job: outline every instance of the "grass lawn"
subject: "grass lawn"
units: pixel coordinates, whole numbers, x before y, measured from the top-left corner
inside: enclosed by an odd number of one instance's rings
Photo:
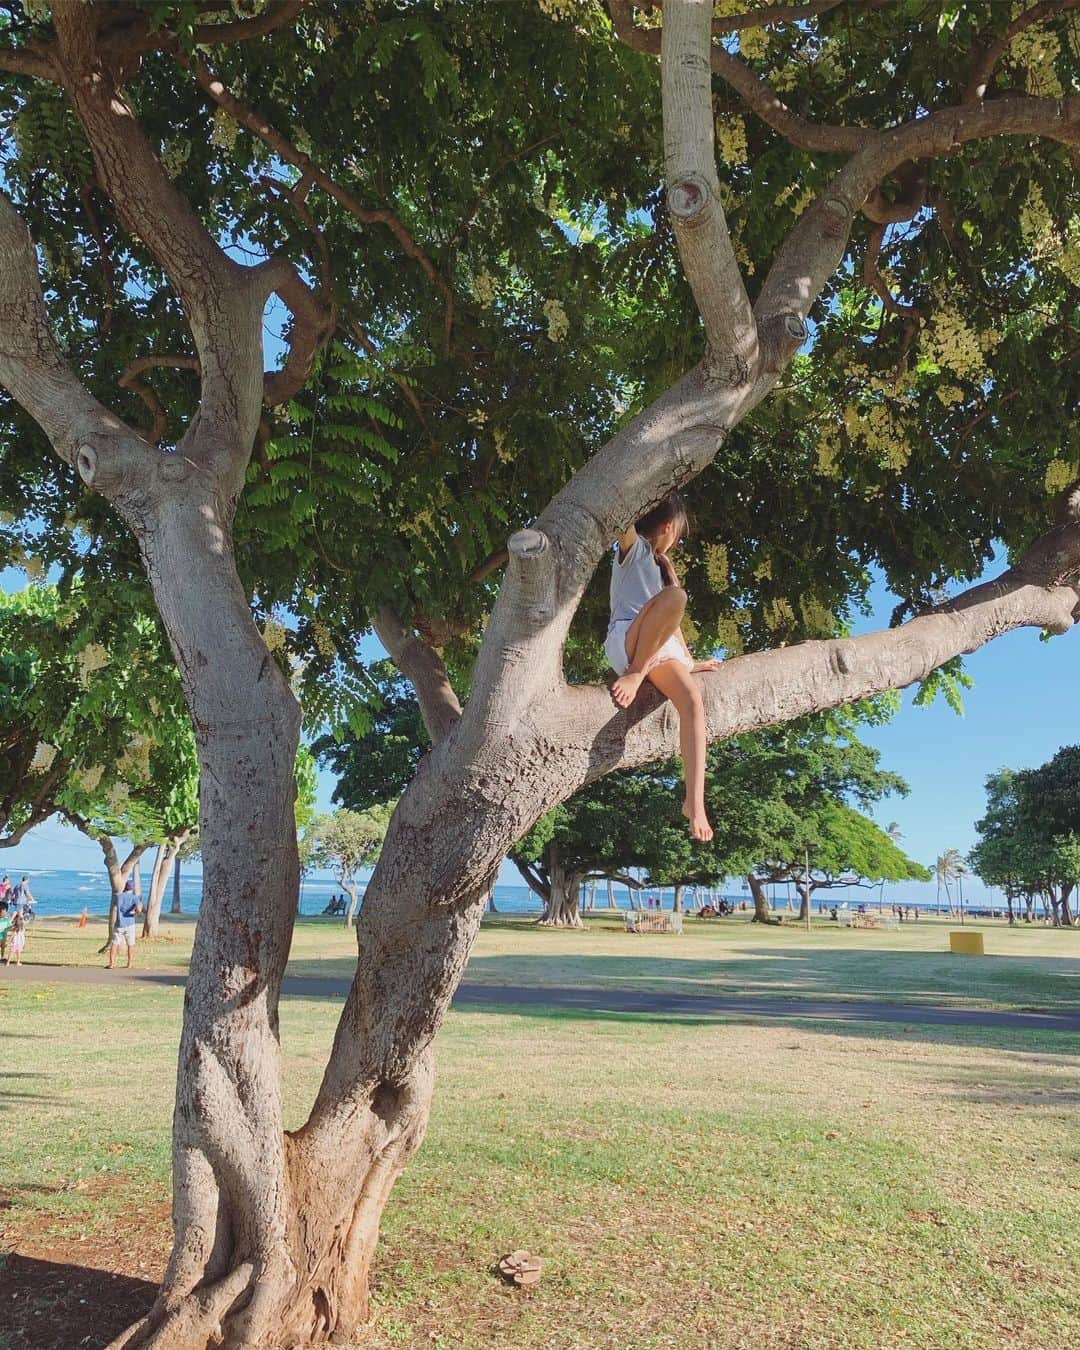
[[[1041,1350],[1080,1344],[1080,1188],[1076,1183],[1078,1034],[811,1021],[758,1026],[749,1018],[663,1019],[495,1009],[454,1011],[439,1039],[439,1080],[428,1140],[397,1186],[387,1213],[377,1270],[376,1321],[365,1346],[551,1347],[560,1350],[660,1347],[766,1350],[1019,1347]],[[0,1252],[0,1347],[102,1345],[121,1327],[125,1290],[147,1298],[168,1249],[169,1116],[182,990],[150,985],[87,986],[4,982],[0,976]],[[662,941],[609,934],[517,933],[501,924],[482,935],[474,962],[514,972],[529,958],[563,973],[587,945],[590,983],[614,960],[641,962]],[[839,935],[720,931],[693,938],[691,961],[748,971],[794,962],[793,989],[839,951],[858,968],[858,950],[844,950]],[[303,1120],[333,1036],[336,1002],[286,997],[281,1008],[290,1125]],[[1020,932],[1026,954],[997,959],[1032,966],[1032,987],[1014,970],[1009,995],[1024,1004],[1042,1003],[1052,944],[1073,935]],[[544,1257],[544,1280],[529,1294],[505,1288],[489,1272],[493,1260],[520,1245]],[[87,1268],[122,1272],[85,1285],[90,1311],[69,1339],[47,1339],[57,1317],[72,1318],[70,1290]],[[306,963],[326,943],[340,939],[305,924],[295,954]],[[894,955],[896,963],[940,959],[924,948]],[[33,942],[39,954],[47,941],[43,924]],[[877,985],[864,974],[857,993]]]
[[[598,915],[579,931],[540,929],[526,918],[486,918],[465,976],[471,983],[611,987],[687,994],[892,1000],[975,1007],[1068,1010],[1080,1009],[1080,931],[999,923],[967,925],[984,933],[987,954],[983,959],[957,958],[948,953],[948,931],[956,923],[925,919],[893,931],[850,930],[822,920],[808,933],[796,924],[764,929],[740,917],[719,921],[688,920],[683,937],[625,934],[620,920]],[[355,938],[338,922],[310,917],[296,923],[289,974],[350,980],[355,960]],[[105,936],[101,922],[80,931],[73,919],[36,920],[26,954],[26,961],[71,965],[103,963],[97,952]],[[194,925],[191,917],[163,922],[163,939],[138,946],[139,965],[162,970],[186,970]]]

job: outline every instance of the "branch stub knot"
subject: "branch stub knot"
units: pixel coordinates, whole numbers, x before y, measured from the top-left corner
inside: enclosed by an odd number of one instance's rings
[[[712,194],[709,183],[700,175],[691,173],[671,184],[668,189],[667,198],[669,212],[681,224],[690,224],[705,218],[707,206]]]
[[[511,535],[508,541],[508,549],[513,556],[524,559],[538,557],[548,549],[549,540],[543,532],[530,528],[517,531]]]
[[[80,445],[75,456],[75,467],[86,486],[93,487],[97,469],[97,453],[90,445]]]

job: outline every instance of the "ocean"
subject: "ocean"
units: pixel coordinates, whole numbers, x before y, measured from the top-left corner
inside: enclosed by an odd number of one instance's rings
[[[104,869],[88,870],[34,869],[25,869],[35,901],[35,913],[41,915],[79,915],[85,907],[90,916],[107,915],[110,898],[110,885]],[[303,915],[321,914],[333,894],[341,894],[341,886],[329,874],[317,873],[303,878],[299,912]],[[498,912],[540,914],[542,907],[539,898],[525,885],[500,885],[495,888],[495,902]],[[181,906],[184,913],[197,913],[201,897],[202,873],[193,867],[181,870]],[[619,910],[631,908],[625,886],[615,885],[616,903]],[[672,908],[674,892],[651,887],[647,894],[662,896],[665,908]],[[168,913],[172,902],[172,880],[170,876],[163,904],[163,912]],[[141,887],[144,894],[149,885],[150,869],[148,865],[141,868]],[[606,908],[606,889],[601,885],[597,890],[597,908]],[[9,868],[6,874],[15,885],[25,872]],[[361,902],[365,882],[360,883]],[[0,858],[0,876],[5,875]]]

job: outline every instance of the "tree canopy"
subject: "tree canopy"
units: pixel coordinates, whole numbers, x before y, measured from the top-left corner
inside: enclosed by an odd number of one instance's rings
[[[1071,925],[1070,896],[1080,880],[1080,747],[1066,746],[1041,767],[1024,770],[1001,769],[986,779],[987,814],[975,824],[980,838],[968,856],[974,870],[986,885],[1003,888],[1011,906],[1012,899],[1042,897],[1050,906],[1054,921]]]
[[[384,602],[422,623],[466,670],[499,576],[497,562],[506,533],[530,520],[576,467],[701,353],[702,336],[652,168],[660,159],[658,93],[651,58],[613,40],[609,15],[599,2],[471,6],[453,0],[306,5],[266,43],[214,43],[197,4],[124,6],[130,30],[149,20],[136,83],[140,116],[175,185],[245,259],[283,250],[297,257],[336,317],[336,335],[294,397],[267,413],[237,519],[239,559],[270,648],[300,661],[308,719],[363,730],[370,685],[355,640]],[[996,541],[1019,550],[1045,525],[1052,496],[1077,475],[1076,383],[1071,374],[1080,236],[1065,146],[995,139],[974,155],[930,157],[897,169],[864,222],[814,308],[812,339],[778,392],[735,429],[712,468],[691,487],[696,530],[686,558],[695,629],[702,648],[738,652],[842,631],[877,566],[909,615],[984,568]],[[0,85],[0,111],[16,129],[4,181],[44,251],[47,298],[67,355],[93,390],[169,445],[194,408],[196,355],[157,258],[117,221],[95,185],[84,133],[55,85],[7,77]],[[997,0],[952,7],[902,0],[853,16],[852,5],[815,6],[815,22],[738,29],[725,48],[809,118],[869,127],[886,106],[894,123],[960,95],[1003,16]],[[825,184],[851,138],[808,148],[757,116],[756,97],[721,63],[717,107],[721,191],[752,298],[781,239]],[[40,433],[11,400],[3,402],[0,556],[36,567],[61,560],[87,574],[136,565],[131,545],[104,525],[104,503],[41,453]],[[995,87],[1056,96],[1076,76],[1077,16],[1066,12],[1018,29],[989,76]],[[597,674],[603,578],[580,611],[569,656],[581,675]],[[48,8],[0,16],[17,49],[48,34]],[[635,41],[650,51],[659,10],[643,7]],[[278,302],[267,322],[287,337],[292,322]]]

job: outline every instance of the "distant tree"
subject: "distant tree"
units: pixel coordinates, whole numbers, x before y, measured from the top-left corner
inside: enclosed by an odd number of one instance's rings
[[[1075,798],[1080,747],[1066,747],[1047,763],[1034,770],[1002,770],[986,778],[987,812],[975,825],[980,838],[968,856],[975,871],[987,885],[999,885],[1004,890],[1012,918],[1012,901],[1022,896],[1030,915],[1035,897],[1039,897],[1055,926],[1073,926],[1070,900],[1080,879],[1080,806]]]
[[[361,868],[372,866],[378,858],[393,809],[393,804],[383,804],[358,812],[342,808],[314,822],[314,847],[312,855],[315,864],[332,868],[339,883],[349,895],[349,903],[344,922],[347,927],[352,925],[358,898],[358,873]]]

